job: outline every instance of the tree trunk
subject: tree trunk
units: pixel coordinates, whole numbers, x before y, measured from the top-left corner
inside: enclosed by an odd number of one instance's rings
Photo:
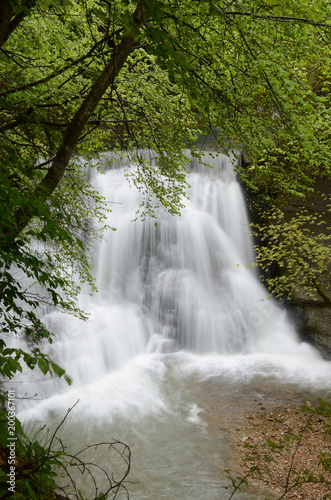
[[[13,15],[13,11],[12,6],[10,0],[1,0],[0,3],[0,47],[1,47],[8,37],[8,30],[11,19]]]
[[[29,198],[23,207],[21,207],[15,212],[13,226],[4,231],[7,237],[14,238],[25,228],[33,216],[38,215],[38,205],[45,203],[46,199],[53,193],[61,180],[65,172],[80,137],[87,122],[90,118],[107,89],[111,86],[122,68],[128,56],[133,49],[135,39],[142,24],[144,15],[146,11],[145,1],[141,1],[137,6],[133,16],[133,24],[130,30],[126,34],[124,33],[121,43],[116,47],[108,64],[93,84],[91,89],[88,95],[75,114],[65,132],[62,144],[56,154],[51,166],[46,175]]]

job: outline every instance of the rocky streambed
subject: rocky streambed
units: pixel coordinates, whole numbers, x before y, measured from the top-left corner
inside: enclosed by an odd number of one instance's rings
[[[230,452],[231,474],[233,478],[247,477],[248,486],[243,485],[241,490],[249,489],[257,492],[258,498],[271,500],[288,499],[320,500],[331,497],[331,467],[325,470],[320,461],[331,457],[331,445],[330,420],[324,412],[320,413],[312,410],[319,401],[316,395],[300,389],[292,385],[275,387],[265,385],[237,387],[224,391],[217,382],[212,383],[208,382],[201,387],[200,403],[204,410],[204,417],[208,425],[208,432],[221,440],[225,437],[228,442]],[[236,498],[237,492],[231,497],[233,490],[229,490],[229,498]],[[302,406],[306,406],[308,410],[302,412]]]

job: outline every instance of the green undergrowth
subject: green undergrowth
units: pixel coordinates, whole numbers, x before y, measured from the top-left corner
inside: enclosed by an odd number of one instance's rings
[[[24,430],[17,417],[13,426],[8,419],[8,411],[1,410],[0,415],[0,500],[8,499],[15,500],[60,500],[68,498],[78,500],[114,500],[120,491],[124,491],[124,495],[129,499],[129,494],[125,485],[125,481],[130,471],[131,461],[131,451],[127,445],[119,441],[114,440],[85,446],[74,454],[69,452],[69,447],[72,443],[65,444],[58,435],[61,428],[73,408],[71,407],[53,433],[45,426],[33,431],[32,434]],[[121,461],[120,479],[114,479],[112,471],[108,471],[87,459],[95,449],[105,448],[110,455],[109,462],[110,464],[115,454]],[[88,482],[93,485],[94,491],[87,499],[79,488],[77,479],[84,476],[88,477]],[[12,427],[15,427],[15,436],[12,435]],[[99,484],[101,480],[102,490]]]

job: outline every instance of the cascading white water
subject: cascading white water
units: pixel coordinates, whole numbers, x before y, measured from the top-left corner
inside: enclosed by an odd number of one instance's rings
[[[52,421],[62,417],[69,406],[79,399],[79,403],[67,423],[67,438],[78,443],[104,441],[111,435],[130,445],[133,455],[131,478],[140,482],[128,487],[135,499],[207,498],[211,500],[229,497],[219,486],[225,482],[220,471],[227,468],[227,452],[222,442],[216,442],[208,436],[202,412],[195,400],[195,387],[208,379],[218,379],[226,391],[229,384],[260,380],[269,383],[295,383],[310,389],[317,387],[327,395],[330,390],[331,363],[324,362],[311,347],[299,341],[284,312],[268,297],[249,265],[254,259],[244,198],[229,158],[223,155],[214,158],[206,153],[205,158],[214,168],[193,167],[189,180],[191,188],[181,216],[172,217],[160,210],[157,228],[152,220],[132,222],[141,199],[139,192],[128,184],[122,167],[109,170],[95,178],[95,185],[111,204],[110,224],[118,229],[109,233],[96,252],[96,279],[100,293],[95,297],[82,296],[82,307],[92,315],[87,325],[56,313],[49,314],[45,319],[56,334],[50,353],[60,365],[65,367],[75,382],[70,390],[54,381],[33,384],[26,373],[22,388],[38,394],[44,401],[35,406],[29,402],[22,413],[22,418]],[[247,494],[239,498],[258,498]]]

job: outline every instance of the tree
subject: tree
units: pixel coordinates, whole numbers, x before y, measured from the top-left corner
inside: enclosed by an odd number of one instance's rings
[[[325,221],[320,213],[310,213],[306,210],[302,210],[286,220],[283,212],[278,208],[270,213],[267,225],[263,226],[256,224],[255,227],[261,243],[257,248],[257,262],[263,271],[268,271],[275,262],[281,271],[274,274],[266,272],[265,279],[269,288],[276,296],[281,297],[285,295],[289,298],[295,297],[300,291],[308,299],[314,299],[317,293],[327,306],[331,306],[331,298],[325,290],[331,288],[330,278],[327,282],[325,276],[329,277],[329,269],[331,253],[330,241],[331,237],[329,230],[325,230]]]

